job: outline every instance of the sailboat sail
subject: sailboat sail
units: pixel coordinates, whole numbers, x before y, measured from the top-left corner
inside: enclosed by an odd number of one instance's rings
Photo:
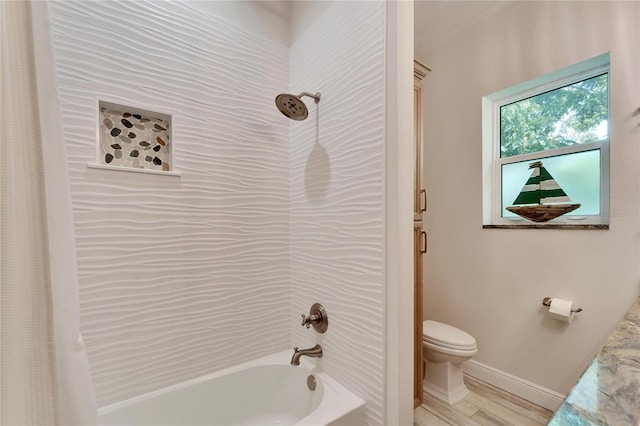
[[[505,208],[508,210],[534,222],[545,222],[555,218],[579,208],[582,205],[578,203],[571,203],[571,200],[547,170],[543,166],[541,160],[530,164],[529,168],[533,170],[531,175],[525,184],[512,206]]]
[[[534,170],[518,196],[513,203],[514,205],[533,204],[568,203],[571,203],[571,200],[547,170],[543,167],[542,162],[538,161],[530,164],[529,168]]]

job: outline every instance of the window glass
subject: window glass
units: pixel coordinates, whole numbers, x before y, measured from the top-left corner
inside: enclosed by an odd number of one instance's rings
[[[601,75],[590,78],[550,91],[505,105],[500,107],[500,154],[502,158],[560,148],[578,144],[606,140],[608,139],[608,74]]]
[[[567,214],[567,216],[600,215],[600,149],[556,156],[541,159],[545,168],[574,203],[582,203],[581,207]],[[532,173],[528,166],[533,160],[502,164],[502,217],[514,218],[519,216],[506,210],[506,207],[511,206]]]

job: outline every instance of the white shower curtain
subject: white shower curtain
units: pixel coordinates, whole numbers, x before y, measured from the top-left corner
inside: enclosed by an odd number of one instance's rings
[[[0,242],[0,425],[95,425],[96,408],[87,359],[79,327],[79,300],[73,226],[52,47],[46,2],[0,1]]]

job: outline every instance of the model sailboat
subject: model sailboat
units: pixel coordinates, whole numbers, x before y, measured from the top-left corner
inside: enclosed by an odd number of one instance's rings
[[[534,170],[511,207],[505,208],[508,210],[522,217],[535,222],[546,222],[577,209],[582,205],[578,203],[572,203],[568,196],[544,167],[541,161],[536,161],[528,166]]]

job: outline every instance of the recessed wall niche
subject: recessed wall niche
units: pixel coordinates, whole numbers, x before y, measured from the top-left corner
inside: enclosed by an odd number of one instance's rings
[[[171,115],[99,100],[98,105],[99,138],[98,149],[98,165],[126,168],[141,171],[171,172],[173,163],[172,119]]]

